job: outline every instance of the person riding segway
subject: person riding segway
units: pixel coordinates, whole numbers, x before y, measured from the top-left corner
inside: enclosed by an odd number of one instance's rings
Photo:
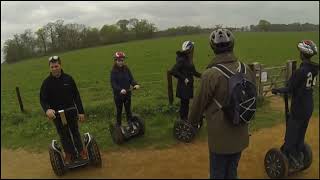
[[[194,42],[190,41],[184,41],[180,50],[176,52],[176,63],[170,71],[172,75],[178,79],[177,87],[176,92],[176,96],[181,100],[179,112],[181,118],[174,122],[173,133],[174,137],[179,140],[185,142],[190,142],[194,136],[196,132],[200,129],[202,125],[202,120],[197,125],[197,127],[194,131],[192,128],[187,122],[189,111],[189,103],[191,98],[193,98],[194,80],[193,76],[200,78],[202,74],[197,71],[193,63],[194,47]]]
[[[54,172],[58,175],[63,175],[66,169],[68,169],[68,165],[72,166],[75,160],[80,158],[82,162],[88,160],[88,146],[84,147],[81,141],[78,125],[78,119],[81,123],[85,120],[84,111],[81,100],[80,95],[75,82],[71,76],[63,72],[60,57],[56,56],[49,57],[50,74],[42,83],[40,91],[40,102],[41,106],[49,120],[53,121],[55,125],[63,147],[63,152],[58,145],[56,140],[53,140],[49,147],[49,150],[51,162]],[[94,144],[95,150],[95,157],[99,160],[100,154],[96,142],[91,140],[86,143]],[[62,118],[58,112],[59,111],[63,112],[63,116]],[[87,132],[87,137],[93,139]],[[66,114],[64,114],[64,110],[66,110]]]
[[[270,178],[281,178],[306,169],[309,168],[312,162],[312,151],[310,146],[305,141],[305,136],[309,121],[313,111],[313,88],[316,84],[319,69],[319,65],[311,61],[311,57],[317,54],[318,51],[315,43],[310,40],[304,40],[299,42],[297,46],[302,62],[299,69],[294,72],[287,83],[287,87],[272,90],[273,94],[284,94],[285,106],[286,129],[284,143],[280,149],[274,148],[270,149],[266,154],[264,163],[266,172]],[[289,94],[292,98],[291,105],[289,112],[288,99]]]
[[[143,120],[136,114],[132,115],[131,108],[131,99],[132,91],[140,88],[140,86],[134,79],[130,70],[128,66],[124,64],[126,56],[124,52],[115,52],[114,59],[114,65],[111,72],[111,85],[113,90],[114,100],[116,107],[117,112],[116,119],[116,124],[109,123],[109,128],[111,136],[114,142],[121,145],[124,141],[136,136],[144,135],[145,128]],[[126,115],[127,122],[128,126],[122,126],[122,109],[123,105],[125,107]]]

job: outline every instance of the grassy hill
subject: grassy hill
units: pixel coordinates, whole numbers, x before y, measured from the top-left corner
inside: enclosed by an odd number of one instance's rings
[[[90,132],[96,137],[100,146],[104,149],[115,149],[120,148],[112,142],[108,129],[108,121],[115,121],[115,107],[110,82],[110,72],[113,61],[112,56],[115,51],[124,51],[128,57],[127,62],[135,78],[142,87],[137,91],[133,93],[132,104],[133,112],[139,113],[146,120],[146,132],[145,137],[133,140],[123,146],[130,148],[150,146],[163,147],[176,143],[172,136],[173,121],[178,117],[178,99],[175,99],[174,106],[168,106],[166,72],[175,62],[175,51],[181,48],[181,43],[187,39],[195,42],[194,64],[199,72],[203,71],[213,55],[212,51],[209,46],[208,39],[209,34],[203,34],[146,40],[78,50],[57,55],[62,58],[62,66],[65,72],[73,76],[79,89],[87,117],[86,123],[80,125],[81,132]],[[41,57],[14,64],[1,64],[1,147],[7,147],[12,148],[23,147],[37,150],[46,149],[52,138],[58,138],[54,125],[47,120],[40,107],[39,98],[39,90],[42,82],[49,72],[47,57]],[[289,59],[299,60],[299,55],[296,46],[297,42],[303,39],[311,39],[319,46],[319,32],[294,32],[268,33],[240,32],[235,34],[236,38],[235,47],[235,54],[245,63],[258,62],[268,65],[282,65]],[[258,110],[256,120],[252,127],[254,129],[271,125],[277,122],[274,117],[283,117],[283,113],[274,111],[268,105],[268,101],[265,101],[265,105]],[[15,90],[15,86],[19,86],[26,113],[20,112]],[[316,90],[316,109],[318,115],[319,104],[318,97],[319,90]],[[206,138],[206,128],[200,132],[200,138]],[[315,56],[312,60],[319,61],[319,56]],[[200,83],[197,79],[195,87]]]

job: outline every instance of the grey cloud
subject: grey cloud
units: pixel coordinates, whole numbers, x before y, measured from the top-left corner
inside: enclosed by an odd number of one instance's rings
[[[1,1],[1,48],[3,44],[3,41],[17,33],[21,33],[26,29],[32,29],[33,31],[46,24],[61,19],[66,23],[78,23],[88,26],[100,28],[105,24],[112,24],[121,19],[125,19],[136,18],[140,19],[144,18],[152,22],[161,30],[171,27],[186,25],[199,25],[203,27],[212,27],[217,24],[221,24],[229,26],[240,26],[253,24],[257,24],[260,19],[265,19],[273,23],[289,23],[298,22],[303,23],[307,22],[312,23],[319,24],[319,1],[296,1],[292,2],[280,1],[261,1],[257,2],[251,1],[172,1],[141,2],[131,1],[83,1],[79,2],[75,1],[33,1],[29,2],[25,1]]]

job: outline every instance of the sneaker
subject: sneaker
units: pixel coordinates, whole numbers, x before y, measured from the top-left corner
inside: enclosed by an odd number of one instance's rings
[[[65,153],[64,162],[66,164],[70,164],[72,160],[72,155],[69,153]]]
[[[86,160],[88,158],[87,151],[86,149],[83,149],[80,153],[81,158],[84,160]]]
[[[295,157],[290,154],[289,157],[290,160],[288,160],[292,163],[290,163],[293,168],[296,169],[301,169],[303,166],[303,164],[301,164],[300,159],[295,158]]]

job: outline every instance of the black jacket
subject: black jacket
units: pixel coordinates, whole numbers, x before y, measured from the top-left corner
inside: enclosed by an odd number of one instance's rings
[[[120,91],[123,89],[127,90],[130,89],[130,85],[134,86],[138,84],[137,83],[134,79],[129,68],[127,66],[125,67],[121,67],[123,68],[116,67],[112,69],[110,78],[111,84],[113,91],[114,96],[120,96]],[[127,92],[127,95],[131,95],[131,92]]]
[[[84,114],[84,110],[82,104],[81,98],[75,82],[71,76],[67,74],[62,71],[60,77],[58,78],[55,77],[50,74],[43,82],[41,86],[40,93],[40,103],[44,112],[45,112],[49,109],[54,109],[55,111],[72,107],[76,106],[77,109],[79,114]]]
[[[319,69],[319,65],[314,63],[306,62],[302,62],[299,69],[296,70],[293,74],[288,83],[288,90],[291,95],[292,95],[291,110],[292,118],[303,119],[308,119],[311,117],[313,110],[313,86],[315,86],[317,82],[316,81]]]
[[[189,60],[187,55],[179,51],[177,51],[176,64],[172,67],[171,72],[171,74],[178,79],[177,87],[176,92],[176,96],[180,98],[187,99],[193,98],[193,83],[194,81],[193,76],[195,76],[199,78],[202,77],[200,73],[196,71],[194,64],[192,64]],[[186,77],[189,81],[189,82],[186,86],[185,81]]]
[[[311,62],[302,62],[297,70],[293,73],[288,82],[288,86],[284,88],[280,88],[280,92],[284,93],[288,93],[290,94],[292,98],[290,110],[291,118],[299,120],[306,120],[310,118],[312,114],[314,106],[313,101],[313,86],[315,86],[317,82],[316,82],[319,69],[319,65]]]

